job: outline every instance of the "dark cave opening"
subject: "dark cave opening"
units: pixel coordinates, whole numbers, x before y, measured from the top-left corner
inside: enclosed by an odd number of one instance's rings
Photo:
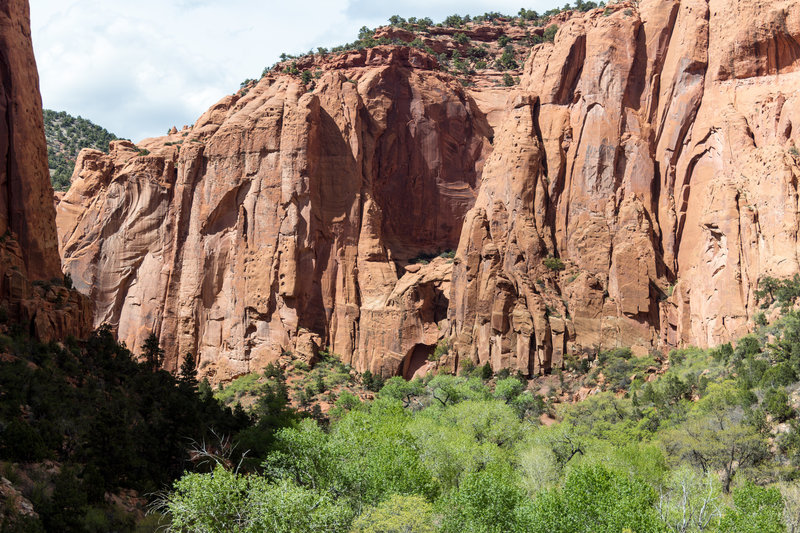
[[[419,369],[428,361],[428,357],[432,354],[435,348],[435,345],[416,344],[410,352],[404,359],[402,367],[402,377],[407,380],[410,380]]]

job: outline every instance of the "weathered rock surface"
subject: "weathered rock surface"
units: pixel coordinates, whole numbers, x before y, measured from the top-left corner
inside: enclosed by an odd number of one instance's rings
[[[490,127],[477,107],[454,80],[436,70],[435,59],[411,48],[381,47],[341,56],[316,82],[316,89],[309,93],[296,78],[282,75],[265,77],[245,95],[226,97],[208,111],[191,129],[139,144],[151,152],[143,157],[131,143],[112,142],[110,154],[83,151],[70,190],[58,206],[62,253],[77,287],[92,296],[97,323],[112,323],[127,346],[138,347],[152,329],[157,332],[167,353],[167,367],[172,369],[187,351],[198,353],[201,371],[218,380],[261,368],[283,352],[311,344],[327,345],[357,366],[394,374],[417,344],[433,347],[439,335],[437,323],[446,317],[450,265],[434,263],[413,274],[400,266],[422,253],[434,254],[457,247],[463,216],[473,204],[483,161],[490,148]]]
[[[711,345],[735,338],[749,330],[758,278],[798,272],[798,121],[800,117],[800,4],[795,0],[644,0],[562,18],[555,42],[532,46],[519,86],[463,88],[429,56],[413,48],[385,46],[334,56],[298,67],[320,70],[307,91],[296,75],[270,74],[246,91],[224,98],[189,128],[138,144],[114,142],[108,155],[87,150],[80,157],[71,189],[58,205],[59,247],[77,286],[93,298],[97,323],[110,322],[129,346],[139,346],[150,330],[158,333],[173,371],[186,351],[198,352],[201,372],[216,381],[259,369],[286,350],[308,352],[325,345],[361,370],[410,376],[421,368],[439,340],[448,338],[453,348],[439,363],[452,369],[465,359],[533,374],[562,366],[565,357],[628,344],[638,353],[683,344]],[[458,248],[454,258],[409,265],[411,258]],[[385,30],[392,38],[409,39],[398,30]]]
[[[11,233],[20,244],[25,266],[33,279],[48,279],[61,274],[58,252],[52,189],[49,178],[41,99],[38,88],[38,78],[30,36],[28,0],[9,0],[0,4],[0,234]]]
[[[28,0],[9,0],[0,3],[0,305],[6,314],[31,325],[31,333],[46,341],[85,334],[91,325],[90,304],[84,296],[63,287],[60,258],[58,252],[53,191],[50,182],[40,92],[30,33]]]
[[[728,3],[700,0],[642,1],[637,9],[622,5],[607,16],[596,10],[562,25],[554,43],[533,48],[514,113],[500,128],[492,157],[487,161],[477,204],[467,217],[456,260],[450,316],[459,356],[530,372],[561,365],[564,354],[631,344],[637,351],[688,344],[711,345],[737,338],[748,331],[748,319],[756,310],[753,294],[760,276],[785,276],[798,271],[797,158],[793,122],[798,113],[798,2],[739,1],[732,11]],[[541,259],[549,254],[559,256],[568,266],[563,272],[548,272]]]

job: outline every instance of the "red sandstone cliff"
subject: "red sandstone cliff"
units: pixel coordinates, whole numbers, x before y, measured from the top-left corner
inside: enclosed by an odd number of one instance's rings
[[[80,294],[61,286],[62,273],[58,251],[53,192],[50,182],[41,101],[30,33],[28,0],[8,0],[0,3],[0,236],[0,303],[12,316],[31,324],[32,333],[45,340],[87,333],[91,320],[89,301]],[[31,284],[35,280],[48,280],[43,284]]]
[[[111,154],[83,151],[70,190],[58,206],[59,245],[68,271],[96,305],[96,323],[112,323],[128,346],[138,346],[150,331],[158,332],[172,370],[185,351],[198,353],[202,373],[219,380],[258,369],[287,350],[308,354],[325,345],[360,369],[411,375],[440,339],[450,339],[453,350],[441,362],[452,367],[465,358],[534,373],[561,366],[565,355],[630,344],[640,351],[683,344],[712,345],[744,334],[755,308],[753,293],[760,276],[785,276],[798,271],[797,120],[800,116],[800,6],[797,1],[642,0],[639,6],[621,5],[570,16],[552,43],[533,45],[516,88],[462,87],[426,54],[407,47],[379,47],[318,61],[321,76],[308,91],[296,76],[272,73],[246,92],[224,98],[188,129],[139,143],[150,155],[125,142],[112,143]],[[458,248],[454,261],[440,257],[425,265],[407,265],[412,257]],[[558,256],[566,269],[550,270],[543,259]]]

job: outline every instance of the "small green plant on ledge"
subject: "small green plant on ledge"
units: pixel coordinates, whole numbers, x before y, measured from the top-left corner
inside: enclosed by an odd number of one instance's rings
[[[553,24],[549,26],[544,30],[543,38],[545,42],[554,42],[556,35],[558,31],[558,25]]]
[[[441,357],[449,353],[450,349],[449,339],[442,339],[438,341],[436,346],[434,350],[428,357],[428,361],[440,361]]]
[[[566,268],[565,265],[561,259],[553,256],[549,256],[542,260],[544,266],[553,271],[557,272],[562,271]]]

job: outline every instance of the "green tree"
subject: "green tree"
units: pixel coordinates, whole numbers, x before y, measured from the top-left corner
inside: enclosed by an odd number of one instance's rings
[[[350,533],[435,533],[437,529],[434,524],[433,507],[426,499],[418,495],[399,495],[395,494],[373,507],[368,507],[354,522]]]
[[[763,404],[765,411],[771,415],[777,422],[784,422],[794,416],[794,411],[789,404],[789,396],[783,388],[771,388],[765,392]]]
[[[782,520],[784,506],[781,494],[777,488],[765,488],[757,486],[750,482],[746,482],[741,486],[736,488],[733,492],[734,507],[727,510],[720,523],[719,529],[720,533],[780,533],[786,530]]]
[[[188,391],[196,392],[199,385],[197,378],[197,371],[195,359],[191,352],[187,352],[187,353],[180,368],[179,378],[178,380],[180,385]]]
[[[524,493],[519,487],[517,477],[508,466],[498,463],[490,463],[484,470],[467,473],[460,482],[458,489],[442,500],[440,504],[440,511],[443,515],[441,529],[442,533],[502,533],[527,530],[526,518],[518,510],[526,500]]]
[[[162,366],[164,355],[164,350],[160,347],[158,339],[155,333],[151,333],[146,339],[142,347],[142,352],[143,364],[145,368],[153,372],[157,371]]]
[[[749,403],[748,395],[730,381],[722,384],[712,384],[706,397],[699,401],[685,423],[665,434],[663,441],[669,455],[696,465],[705,472],[722,471],[723,492],[729,492],[734,477],[738,470],[762,463],[768,456],[766,437],[757,428],[750,424],[743,404]]]
[[[547,490],[537,496],[527,514],[528,531],[535,533],[618,533],[624,531],[634,531],[638,533],[661,532],[664,528],[654,508],[656,497],[655,491],[647,484],[601,465],[581,465],[570,472],[561,489]]]
[[[225,531],[253,533],[267,531],[274,533],[312,533],[322,531],[335,533],[347,531],[351,516],[349,509],[333,502],[330,496],[300,487],[287,480],[270,483],[264,477],[239,475],[217,465],[211,474],[188,474],[176,482],[174,491],[162,501],[163,508],[168,511],[171,518],[168,531],[220,532]]]
[[[481,378],[484,380],[490,380],[493,375],[493,371],[491,365],[489,361],[488,361],[482,366],[481,373]]]
[[[497,398],[502,400],[507,403],[511,403],[525,390],[526,384],[516,377],[509,377],[504,379],[498,380],[495,386],[494,396]]]
[[[404,406],[409,407],[414,399],[424,394],[425,390],[425,386],[420,379],[416,379],[409,381],[397,376],[389,379],[381,389],[379,395],[383,398],[390,398],[404,402]]]

